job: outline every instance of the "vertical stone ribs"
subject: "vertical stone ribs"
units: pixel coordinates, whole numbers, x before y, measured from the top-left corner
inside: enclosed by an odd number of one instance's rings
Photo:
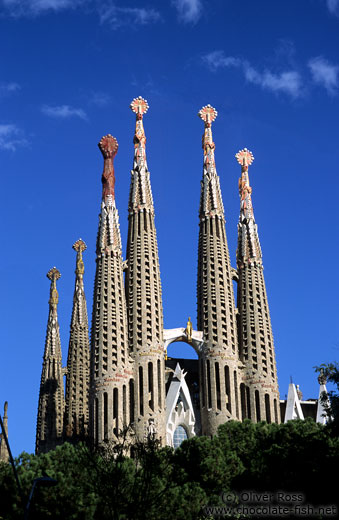
[[[0,461],[8,462],[9,460],[9,454],[5,437],[6,436],[8,441],[8,414],[7,416],[8,408],[8,403],[7,400],[4,404],[3,424],[4,432],[2,430],[0,433]]]
[[[126,424],[126,394],[128,371],[131,371],[128,357],[127,318],[124,288],[122,252],[118,213],[115,203],[114,193],[115,181],[113,161],[118,149],[118,144],[115,138],[109,134],[101,139],[99,146],[104,158],[104,169],[102,177],[103,191],[96,252],[96,270],[93,305],[91,361],[91,423],[92,437],[96,443],[117,437]]]
[[[65,440],[70,441],[77,441],[86,438],[88,434],[89,414],[89,362],[90,352],[89,345],[88,322],[87,307],[84,289],[83,274],[84,276],[84,265],[82,257],[82,253],[86,248],[86,244],[80,239],[73,245],[73,249],[77,252],[76,267],[75,273],[76,275],[69,343],[67,366],[66,389],[65,432]]]
[[[56,286],[56,282],[61,276],[59,271],[54,267],[46,274],[51,282],[49,305],[49,313],[41,378],[38,409],[36,447],[36,454],[46,452],[54,448],[63,441],[64,396],[64,392],[62,360],[59,326],[57,313],[58,295]]]
[[[254,216],[251,196],[252,190],[249,183],[248,167],[254,160],[252,153],[245,148],[237,153],[236,157],[241,166],[241,177],[239,181],[239,190],[241,202],[238,229],[237,263],[239,280],[238,285],[239,330],[239,341],[241,357],[246,367],[245,383],[250,394],[247,414],[254,420],[263,420],[280,422],[279,399],[276,365],[272,331],[263,272],[262,256],[257,227]]]
[[[211,126],[217,115],[216,110],[208,104],[200,110],[199,115],[205,124],[205,128],[202,143],[204,154],[203,177],[201,184],[201,191],[199,217],[198,279],[197,288],[198,314],[198,329],[204,332],[204,351],[201,368],[202,423],[203,433],[208,434],[216,433],[217,426],[231,417],[236,417],[236,405],[234,401],[233,382],[237,367],[237,330],[231,268],[225,228],[225,219],[219,179],[216,170],[214,154],[215,146],[212,136]]]
[[[136,115],[136,126],[134,138],[134,157],[128,209],[129,213],[128,241],[127,246],[126,297],[128,309],[128,326],[130,351],[135,360],[135,368],[136,388],[135,397],[136,429],[138,437],[143,438],[150,429],[164,440],[164,390],[163,317],[162,298],[157,240],[154,219],[154,210],[150,178],[146,157],[146,138],[143,126],[143,116],[148,110],[147,101],[140,97],[133,100],[130,107]]]

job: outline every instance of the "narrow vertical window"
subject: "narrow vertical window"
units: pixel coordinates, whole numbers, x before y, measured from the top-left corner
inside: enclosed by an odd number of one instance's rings
[[[275,419],[275,423],[278,423],[278,414],[277,405],[277,401],[278,400],[274,399],[274,411]]]
[[[157,362],[157,367],[158,385],[158,405],[160,409],[162,405],[162,400],[161,383],[162,385],[161,376],[161,362],[159,359]]]
[[[247,385],[246,388],[246,402],[247,414],[247,418],[251,419],[251,411],[250,394],[250,389]]]
[[[217,409],[220,410],[221,410],[221,396],[220,383],[219,364],[217,361],[215,364],[215,373],[216,389],[217,405]]]
[[[134,422],[134,380],[132,379],[130,379],[129,384],[129,414],[130,424],[133,424]]]
[[[255,390],[255,396],[256,414],[256,418],[257,422],[260,422],[261,420],[260,406],[259,391],[257,390]]]
[[[119,411],[118,408],[118,389],[116,388],[114,388],[113,393],[113,424],[114,424],[113,428],[113,432],[115,436],[118,436],[119,431],[118,416]]]
[[[211,361],[207,360],[207,382],[208,400],[208,408],[211,408],[212,406],[211,386],[211,381],[210,366],[210,362]]]
[[[143,369],[140,365],[139,370],[139,412],[142,417],[144,414],[143,394]]]
[[[266,417],[266,421],[267,423],[271,423],[271,418],[270,405],[270,401],[269,394],[265,394],[265,405]]]
[[[153,375],[153,364],[154,363],[150,362],[148,364],[148,389],[149,403],[149,407],[150,407],[153,412],[154,410],[154,394]]]
[[[205,379],[204,362],[201,358],[199,361],[200,363],[200,367],[201,377],[200,381],[201,397],[202,407],[205,407]]]
[[[95,438],[95,443],[98,444],[98,398],[95,399],[94,414],[94,424],[95,434],[94,432]]]
[[[230,381],[230,376],[229,367],[226,365],[224,369],[225,375],[225,387],[226,397],[227,405],[226,403],[227,410],[231,413],[232,413],[231,400]]]
[[[237,378],[237,374],[235,370],[234,373],[234,392],[235,396],[236,410],[236,416],[239,420],[239,404],[238,393]]]
[[[126,385],[123,385],[123,427],[125,428],[127,424],[127,420],[126,397]]]
[[[104,394],[104,440],[107,440],[108,438],[108,397],[106,391]]]
[[[244,383],[241,383],[240,386],[240,391],[241,409],[241,418],[243,421],[246,417],[247,419],[246,406],[246,392]]]

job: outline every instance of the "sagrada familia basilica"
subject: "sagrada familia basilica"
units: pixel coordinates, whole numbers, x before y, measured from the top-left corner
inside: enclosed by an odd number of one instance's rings
[[[99,147],[103,157],[102,196],[96,247],[96,269],[90,342],[87,309],[83,279],[84,271],[83,254],[87,245],[80,239],[73,245],[76,255],[75,285],[67,365],[63,368],[58,319],[58,297],[57,283],[61,273],[54,267],[47,273],[50,283],[49,312],[39,397],[36,439],[36,453],[43,453],[66,441],[75,442],[88,439],[94,445],[107,441],[118,441],[122,431],[128,428],[136,439],[142,440],[148,437],[159,439],[162,445],[178,446],[183,439],[198,435],[215,435],[218,426],[231,419],[274,422],[281,422],[281,413],[272,329],[263,271],[262,255],[252,203],[252,192],[249,179],[249,168],[253,161],[253,154],[245,148],[236,154],[240,169],[239,189],[240,199],[240,214],[238,226],[237,267],[231,267],[225,227],[225,217],[219,179],[216,169],[212,125],[218,113],[208,104],[198,112],[204,125],[203,144],[203,167],[199,213],[199,231],[197,289],[197,330],[193,330],[190,318],[185,327],[164,330],[161,282],[151,183],[146,156],[146,137],[142,120],[148,109],[147,101],[139,96],[133,100],[130,107],[136,116],[133,165],[128,206],[129,218],[126,260],[123,259],[118,212],[115,200],[115,183],[114,160],[118,150],[117,140],[109,134],[100,139]],[[188,360],[167,358],[167,347],[177,341],[186,342],[194,348],[199,359]],[[302,413],[297,393],[291,394],[290,416]],[[232,288],[234,279],[237,286],[237,299]]]

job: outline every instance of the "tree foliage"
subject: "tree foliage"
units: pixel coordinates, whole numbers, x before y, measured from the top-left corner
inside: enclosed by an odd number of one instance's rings
[[[24,453],[15,461],[25,497],[28,497],[34,479],[45,474],[57,480],[56,487],[37,488],[30,511],[30,518],[36,520],[51,519],[90,520],[159,520],[171,518],[178,520],[204,519],[202,511],[205,505],[221,504],[220,494],[233,490],[293,491],[302,492],[309,503],[335,503],[337,491],[328,476],[336,471],[339,461],[339,439],[330,429],[311,421],[292,421],[280,425],[263,423],[255,424],[247,420],[242,423],[231,421],[221,426],[218,435],[212,438],[196,437],[183,442],[176,451],[168,447],[160,448],[156,440],[134,444],[132,448],[124,442],[116,445],[107,444],[94,451],[82,444],[76,446],[65,444],[46,454],[37,456]],[[16,520],[23,517],[23,509],[10,466],[0,462],[0,520]]]
[[[321,396],[321,399],[328,417],[330,418],[330,428],[334,430],[338,436],[339,432],[339,364],[336,362],[332,363],[325,363],[318,366],[314,367],[316,372],[320,373],[320,378],[324,378],[324,380],[332,383],[336,386],[336,390],[329,391],[326,396],[326,394]]]

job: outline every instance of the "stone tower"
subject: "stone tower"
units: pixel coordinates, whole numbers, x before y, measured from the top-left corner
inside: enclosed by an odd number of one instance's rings
[[[38,409],[36,452],[46,452],[65,440],[76,441],[88,436],[94,445],[107,441],[116,442],[123,431],[127,431],[138,440],[155,438],[174,447],[184,439],[196,435],[215,435],[219,426],[230,419],[275,422],[280,422],[280,409],[274,346],[264,278],[260,244],[252,206],[248,169],[254,158],[246,148],[235,155],[242,168],[239,184],[241,204],[238,228],[237,269],[231,268],[225,225],[225,216],[219,180],[216,169],[212,125],[217,116],[216,110],[208,104],[198,112],[204,123],[203,146],[203,171],[200,196],[197,295],[197,330],[193,330],[190,317],[185,327],[164,330],[161,282],[152,190],[146,156],[146,137],[142,120],[148,109],[148,101],[138,96],[129,106],[135,114],[134,155],[128,206],[128,230],[126,260],[123,261],[118,212],[116,206],[114,161],[118,148],[117,140],[109,134],[100,139],[99,147],[104,159],[102,200],[96,247],[96,269],[93,303],[91,349],[89,353],[88,322],[83,280],[84,269],[82,254],[87,247],[81,239],[72,246],[77,253],[75,287],[67,367],[66,398],[64,404],[63,374],[57,310],[58,296],[55,283],[61,274],[54,268],[47,273],[51,283],[50,306]],[[193,347],[199,360],[165,358],[165,351],[170,344],[178,341],[186,342]],[[237,308],[234,299],[233,281],[237,282]]]
[[[216,110],[208,104],[200,110],[199,115],[204,122],[205,128],[202,140],[202,146],[204,151],[203,174],[201,189],[199,216],[198,277],[197,288],[198,314],[198,329],[203,332],[204,346],[200,356],[200,394],[202,433],[206,435],[215,434],[219,425],[230,419],[239,419],[239,397],[238,393],[239,377],[237,332],[236,313],[232,279],[232,274],[225,228],[225,219],[219,179],[216,169],[214,153],[215,147],[212,136],[211,126],[217,115]]]
[[[62,367],[62,357],[57,309],[58,301],[58,294],[56,286],[56,282],[61,276],[59,271],[54,267],[46,274],[51,282],[49,305],[49,312],[41,378],[38,409],[36,444],[36,454],[47,452],[63,442],[64,397],[64,388],[63,379],[64,371]]]
[[[247,417],[255,421],[280,422],[279,396],[273,339],[270,316],[263,273],[262,256],[257,227],[254,216],[251,196],[252,190],[249,183],[248,168],[254,160],[252,153],[245,148],[237,153],[236,157],[241,166],[241,177],[239,181],[239,190],[241,202],[238,230],[237,264],[239,281],[237,302],[239,311],[239,342],[240,356],[245,366],[243,381],[240,388],[241,397],[242,419]]]
[[[95,445],[105,440],[116,440],[120,431],[131,421],[128,415],[128,404],[131,398],[129,389],[133,386],[133,369],[129,359],[126,303],[124,288],[122,250],[118,213],[115,201],[115,177],[113,161],[118,149],[118,144],[115,138],[108,134],[98,143],[104,159],[104,168],[102,176],[102,199],[96,250],[96,269],[93,304],[91,347],[91,388],[90,393],[91,435]]]
[[[86,248],[86,244],[80,239],[73,244],[73,248],[77,253],[75,274],[76,275],[72,314],[70,330],[70,336],[67,365],[66,386],[65,416],[64,427],[65,441],[75,441],[84,439],[88,436],[89,416],[89,402],[90,356],[87,305],[85,296],[83,279],[84,271],[84,266],[82,255]]]
[[[8,417],[7,413],[8,409],[8,404],[7,400],[4,404],[4,412],[3,419],[2,424],[3,422],[4,434],[1,430],[0,433],[0,461],[8,462],[9,458],[9,454],[6,441],[5,438],[5,434],[7,438],[8,441]]]
[[[146,155],[146,140],[143,124],[143,116],[148,110],[147,101],[140,97],[133,100],[130,107],[136,115],[136,126],[134,138],[134,159],[132,171],[128,211],[129,217],[127,252],[126,256],[127,266],[125,285],[128,317],[128,333],[130,352],[134,360],[135,370],[134,402],[132,404],[136,435],[140,440],[151,434],[165,442],[165,402],[163,330],[163,312],[158,250],[154,217],[154,210],[150,179],[150,173],[147,166]]]

